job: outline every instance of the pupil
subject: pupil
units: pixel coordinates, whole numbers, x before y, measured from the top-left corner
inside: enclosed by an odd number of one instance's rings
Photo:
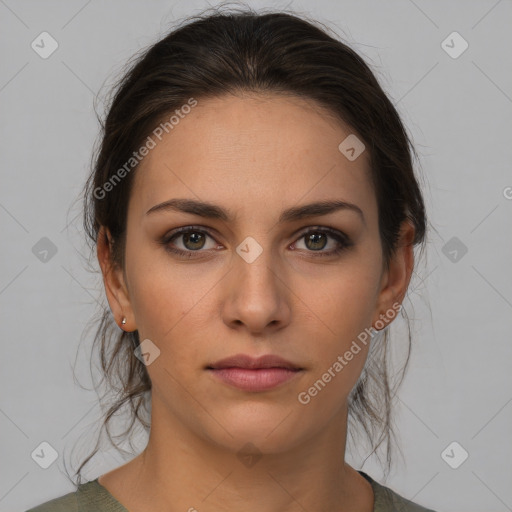
[[[185,245],[189,242],[191,241],[192,245],[199,243],[202,236],[201,234],[197,233],[193,233],[191,234],[188,233],[184,234],[185,244]],[[192,249],[202,248],[200,247],[193,246]]]
[[[314,233],[316,234],[311,234],[307,237],[308,241],[312,241],[314,245],[318,243],[318,239],[315,238],[318,237],[325,237],[325,234],[321,233]],[[320,247],[311,247],[309,248],[316,249],[322,249],[325,247],[325,243],[320,245],[322,246]]]

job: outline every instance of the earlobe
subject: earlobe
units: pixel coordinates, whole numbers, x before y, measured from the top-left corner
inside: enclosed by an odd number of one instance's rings
[[[386,322],[386,317],[390,317],[389,323],[396,315],[407,291],[412,274],[414,263],[413,243],[415,230],[410,221],[406,220],[402,224],[397,245],[389,263],[389,268],[384,272],[375,315],[372,324],[373,325],[377,324],[381,325],[382,321]]]
[[[137,330],[133,326],[134,320],[128,290],[126,286],[122,269],[112,261],[112,248],[114,242],[108,228],[102,226],[98,232],[97,241],[97,254],[98,260],[102,273],[106,296],[112,313],[117,324],[124,330],[128,331]]]

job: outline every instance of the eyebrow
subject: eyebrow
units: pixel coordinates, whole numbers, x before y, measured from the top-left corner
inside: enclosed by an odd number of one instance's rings
[[[225,209],[215,204],[191,199],[171,199],[150,208],[145,215],[158,212],[177,211],[192,214],[207,218],[223,220],[227,222],[236,220],[236,215]],[[290,208],[282,212],[279,218],[278,223],[292,222],[306,218],[325,215],[341,210],[348,210],[356,212],[361,218],[364,224],[367,224],[362,210],[356,205],[349,202],[338,200],[326,200]]]

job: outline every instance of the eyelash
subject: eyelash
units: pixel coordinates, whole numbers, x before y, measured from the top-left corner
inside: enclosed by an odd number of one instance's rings
[[[323,233],[328,235],[335,239],[338,243],[337,247],[329,251],[318,251],[308,250],[316,257],[330,257],[341,254],[345,250],[353,245],[348,237],[342,233],[327,227],[313,227],[299,234],[297,241],[304,238],[307,235],[313,233]],[[174,248],[169,245],[171,241],[183,234],[191,232],[205,234],[213,238],[211,233],[203,228],[194,226],[187,226],[175,230],[162,238],[160,242],[165,248],[168,251],[184,258],[193,258],[192,253],[205,252],[201,250],[193,251],[185,251],[180,249]]]

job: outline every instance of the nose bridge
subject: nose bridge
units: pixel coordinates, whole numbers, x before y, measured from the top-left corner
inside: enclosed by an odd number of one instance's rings
[[[289,312],[286,294],[286,288],[283,283],[284,279],[280,274],[282,267],[274,256],[273,251],[262,239],[261,245],[255,238],[247,237],[236,249],[233,258],[233,263],[230,292],[225,305],[226,322],[244,323],[251,331],[263,330],[268,325],[280,324],[287,320]],[[264,239],[268,241],[268,237]]]
[[[252,237],[248,237],[236,248],[236,254],[234,258],[234,271],[240,292],[244,293],[248,292],[250,295],[257,294],[262,294],[275,295],[278,291],[279,287],[277,283],[279,280],[277,276],[278,272],[276,268],[279,265],[274,257],[271,249],[268,245],[264,247]]]

